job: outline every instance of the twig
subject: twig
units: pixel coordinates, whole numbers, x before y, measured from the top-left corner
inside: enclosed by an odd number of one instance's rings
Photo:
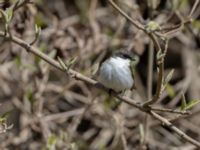
[[[149,46],[148,61],[148,69],[147,84],[147,99],[151,99],[152,97],[152,85],[153,81],[152,83],[153,75],[153,62],[154,54],[153,43],[151,42]]]
[[[49,116],[45,116],[41,119],[44,119],[47,123],[49,121],[53,121],[63,118],[67,118],[73,116],[82,114],[84,112],[84,108],[79,108],[77,109],[65,112],[55,114],[47,115]]]
[[[190,19],[191,18],[199,3],[199,0],[196,0],[193,6],[189,15]]]
[[[163,51],[159,57],[160,57],[159,60],[157,60],[159,64],[157,65],[159,65],[158,76],[157,83],[156,92],[153,98],[153,99],[148,101],[143,104],[144,106],[148,106],[157,102],[159,99],[162,92],[163,79],[164,75],[164,58],[166,55],[168,47],[168,40],[166,40],[165,47],[164,51]],[[156,44],[156,47],[160,52],[161,50],[159,43],[157,43],[157,41],[154,35],[152,35],[152,39],[154,39],[154,44]]]
[[[179,129],[176,127],[170,122],[166,119],[160,116],[154,112],[152,111],[150,111],[150,115],[159,120],[163,123],[162,124],[168,127],[175,132],[181,137],[184,139],[187,139],[187,141],[200,148],[200,143],[187,135]]]
[[[28,0],[24,0],[24,1],[20,3],[18,0],[17,2],[14,6],[13,10],[15,11],[20,8],[27,4],[29,4],[34,3],[32,1]]]
[[[118,6],[112,1],[114,0],[108,0],[109,3],[117,10],[118,10],[119,13],[127,19],[137,28],[143,31],[145,31],[145,29],[143,25],[139,22],[135,20],[134,20],[129,16]]]
[[[151,107],[151,110],[156,111],[162,112],[173,113],[184,115],[189,115],[192,113],[188,111],[182,111],[170,109],[162,108]]]
[[[169,31],[165,33],[164,33],[166,37],[171,38],[173,37],[173,35],[181,30],[183,26],[189,23],[191,23],[192,19],[192,14],[193,16],[194,12],[196,9],[199,3],[199,0],[196,0],[189,14],[186,18],[187,19],[183,19],[180,24],[175,25],[168,27],[161,27],[161,30],[159,31]]]
[[[147,98],[148,100],[152,98],[152,85],[153,81],[152,83],[153,77],[153,65],[154,55],[153,42],[150,42],[149,46],[148,61],[148,69],[147,84]],[[149,115],[147,114],[145,114],[144,125],[144,138],[141,144],[142,144],[142,147],[145,146],[145,145],[147,141],[148,136],[149,124]]]

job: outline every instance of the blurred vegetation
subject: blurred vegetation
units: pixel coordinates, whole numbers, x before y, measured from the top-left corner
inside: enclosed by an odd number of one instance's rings
[[[123,135],[126,141],[128,149],[142,149],[142,142],[145,114],[138,110],[124,103],[120,103],[117,109],[118,101],[111,97],[106,93],[78,80],[72,79],[49,65],[39,58],[27,52],[17,45],[0,37],[0,142],[0,149],[11,150],[39,150],[65,150],[123,150]],[[108,4],[107,0],[37,0],[33,1],[25,0],[0,0],[0,7],[1,11],[0,20],[0,30],[4,32],[7,27],[12,34],[36,46],[50,57],[55,59],[60,58],[74,69],[87,76],[96,79],[93,74],[96,65],[113,52],[120,49],[126,49],[135,53],[141,58],[136,70],[135,80],[137,89],[126,94],[132,98],[144,103],[147,96],[148,60],[151,43],[148,37],[142,32],[137,29]],[[168,50],[165,61],[166,88],[156,106],[173,109],[191,110],[193,114],[185,118],[174,121],[175,125],[179,127],[186,133],[196,140],[200,141],[199,105],[196,105],[200,97],[200,53],[199,49],[200,43],[200,6],[198,6],[193,15],[193,20],[191,24],[187,24],[170,39]],[[143,23],[150,31],[179,24],[187,17],[193,5],[196,0],[116,0],[115,2],[131,17]],[[195,149],[193,145],[185,142],[179,137],[172,135],[174,134],[169,128],[164,127],[152,118],[148,118],[149,129],[146,139],[145,148],[152,150],[160,149],[164,150]],[[156,76],[157,70],[156,64],[154,60],[153,75],[153,93],[155,93],[157,80]],[[160,113],[167,118],[173,119],[177,114]],[[173,68],[175,73],[169,73]],[[156,52],[153,57],[156,58]]]

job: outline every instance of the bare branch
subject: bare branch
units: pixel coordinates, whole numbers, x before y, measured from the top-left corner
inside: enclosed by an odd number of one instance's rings
[[[151,107],[151,110],[156,111],[163,112],[172,113],[184,115],[189,115],[192,113],[188,111],[182,111],[170,109],[162,108]]]
[[[192,16],[197,7],[199,3],[199,0],[196,0],[193,6],[189,15],[190,18],[192,18]]]
[[[129,16],[118,6],[112,1],[114,0],[108,0],[109,3],[123,16],[127,19],[137,28],[141,30],[145,31],[145,29],[143,25],[139,22],[135,20],[134,20]]]

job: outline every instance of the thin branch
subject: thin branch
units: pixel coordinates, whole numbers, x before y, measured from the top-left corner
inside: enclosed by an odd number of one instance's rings
[[[160,97],[162,92],[162,88],[164,75],[164,58],[166,55],[168,47],[168,40],[164,41],[166,42],[165,44],[165,48],[159,59],[161,60],[157,60],[159,64],[157,65],[159,65],[158,76],[157,83],[156,92],[153,98],[153,99],[148,101],[143,104],[144,106],[148,106],[155,103],[159,100]],[[160,48],[159,51],[161,50],[159,43],[156,44],[157,49]],[[154,43],[158,42],[157,41],[154,36],[152,36],[155,42]]]
[[[192,16],[197,7],[199,3],[199,0],[196,0],[193,6],[189,15],[190,18],[192,18]]]
[[[148,67],[148,71],[147,82],[147,99],[151,99],[152,97],[152,85],[153,81],[152,83],[153,75],[153,67],[154,53],[153,44],[154,43],[150,42],[148,56],[148,65],[147,63]]]
[[[133,19],[129,16],[118,6],[112,1],[114,0],[108,0],[109,3],[123,16],[127,19],[137,28],[143,31],[145,31],[145,29],[143,25],[139,22]]]
[[[196,0],[189,14],[186,18],[182,20],[180,24],[178,24],[168,27],[161,27],[160,31],[168,31],[163,34],[167,37],[168,37],[172,38],[174,34],[180,31],[184,25],[188,25],[186,24],[191,23],[192,19],[192,14],[193,16],[194,12],[196,9],[198,5],[200,0]]]
[[[153,67],[154,53],[154,49],[153,42],[150,42],[149,46],[148,57],[148,68],[147,83],[147,98],[148,100],[152,98],[152,87],[153,87],[152,85],[153,81],[152,83],[153,77]],[[144,145],[145,147],[146,142],[147,142],[149,127],[149,115],[147,114],[145,114],[144,123],[144,138],[141,143],[143,147]]]
[[[176,127],[170,122],[166,119],[164,118],[152,111],[150,111],[150,115],[158,120],[160,120],[162,124],[168,127],[179,135],[181,138],[186,139],[187,139],[187,141],[191,143],[199,148],[200,148],[200,143],[187,135],[179,129]]]
[[[172,113],[184,115],[189,115],[192,113],[188,111],[182,111],[170,109],[162,108],[151,107],[151,110],[156,111],[163,112]]]
[[[68,117],[79,115],[83,113],[84,112],[84,108],[79,108],[77,109],[65,112],[55,114],[47,115],[49,116],[45,116],[41,119],[44,119],[47,123],[49,121],[53,121],[63,118],[70,118]]]

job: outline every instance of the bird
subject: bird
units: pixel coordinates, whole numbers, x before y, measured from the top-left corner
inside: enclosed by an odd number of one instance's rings
[[[119,51],[115,53],[100,64],[99,71],[98,81],[105,87],[118,93],[123,92],[130,89],[134,89],[135,87],[135,82],[133,73],[135,67],[138,62],[138,56],[131,54],[131,53],[124,50],[125,51]]]

